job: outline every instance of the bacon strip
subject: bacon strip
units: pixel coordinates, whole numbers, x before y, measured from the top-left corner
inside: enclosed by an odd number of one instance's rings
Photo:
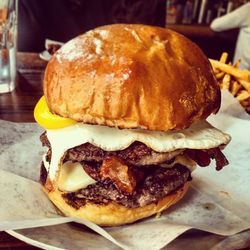
[[[106,157],[103,161],[100,171],[100,175],[103,180],[108,179],[112,180],[112,181],[119,190],[129,193],[133,192],[136,186],[136,178],[133,173],[129,170],[128,166],[119,158],[114,156],[110,156],[112,157]]]
[[[216,163],[216,169],[217,171],[221,170],[224,166],[228,165],[229,163],[227,159],[224,154],[223,154],[219,148],[214,148],[207,150],[207,152],[212,159],[215,159]]]
[[[189,157],[196,162],[199,166],[204,167],[208,166],[210,163],[210,157],[207,152],[200,150],[191,149],[187,149],[186,148],[185,153],[187,153],[188,157]]]
[[[218,147],[216,148],[215,148],[204,150],[189,149],[185,150],[185,153],[200,166],[203,167],[209,166],[211,159],[215,159],[216,163],[216,170],[218,171],[222,169],[225,166],[229,164],[228,160]]]

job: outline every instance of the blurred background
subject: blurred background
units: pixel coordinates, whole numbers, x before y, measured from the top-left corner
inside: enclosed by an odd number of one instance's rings
[[[249,1],[240,0],[236,1],[230,0],[221,0],[217,1],[209,0],[111,0],[93,0],[89,1],[83,0],[44,0],[40,1],[28,0],[19,0],[18,21],[18,51],[39,52],[45,49],[45,39],[52,39],[58,41],[64,42],[84,32],[101,25],[116,23],[141,23],[166,27],[174,30],[183,34],[195,42],[201,47],[208,57],[218,59],[223,51],[228,51],[230,61],[233,56],[236,44],[239,29],[230,29],[229,31],[215,32],[210,29],[211,22],[216,18],[231,12],[235,9]]]

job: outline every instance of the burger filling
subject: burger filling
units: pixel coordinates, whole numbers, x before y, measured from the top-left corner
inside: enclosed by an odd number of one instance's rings
[[[97,204],[105,204],[112,201],[130,208],[141,207],[152,203],[156,203],[167,195],[173,193],[180,188],[191,179],[191,172],[196,164],[202,167],[209,166],[211,159],[215,159],[217,171],[221,169],[229,163],[218,146],[210,149],[189,149],[185,148],[177,149],[167,152],[157,152],[140,141],[135,141],[124,149],[112,151],[105,150],[88,142],[71,148],[65,151],[60,163],[60,170],[57,174],[57,185],[59,190],[63,192],[62,195],[65,201],[72,206],[77,209],[89,202]],[[41,172],[41,181],[43,185],[47,185],[49,175],[52,158],[52,148],[46,133],[42,133],[41,138],[43,146],[48,146],[48,151],[43,161]]]

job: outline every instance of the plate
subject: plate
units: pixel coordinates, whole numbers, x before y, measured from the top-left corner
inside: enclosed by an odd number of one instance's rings
[[[47,50],[45,50],[41,52],[40,51],[39,56],[40,58],[45,61],[49,61],[51,58],[52,57]]]
[[[47,49],[39,53],[39,57],[43,60],[45,61],[49,61],[51,59],[52,55],[47,51],[49,47],[50,44],[61,45],[61,47],[64,43],[57,41],[49,39],[46,39],[45,42],[45,48]]]

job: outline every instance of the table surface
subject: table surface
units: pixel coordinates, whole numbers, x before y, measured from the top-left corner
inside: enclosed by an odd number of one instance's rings
[[[18,75],[17,82],[17,86],[15,90],[11,93],[5,94],[0,94],[0,119],[16,122],[34,122],[33,114],[33,110],[35,105],[38,100],[42,95],[42,82],[43,78],[44,70],[46,66],[46,62],[40,59],[37,54],[31,53],[18,53],[17,58]],[[4,232],[0,232],[0,249],[38,249],[16,239]],[[212,235],[208,233],[196,230],[192,230],[184,234],[177,239],[185,239],[185,238],[197,240],[197,236],[200,239],[204,238],[205,240]],[[222,236],[214,236],[212,240],[220,241],[226,238]],[[205,246],[203,249],[207,249]],[[170,249],[176,249],[175,247]],[[171,247],[172,242],[169,246]]]
[[[37,54],[31,53],[18,53],[17,60],[18,73],[17,76],[17,87],[13,92],[5,94],[0,94],[0,119],[2,119],[17,122],[33,122],[34,120],[32,112],[36,103],[42,94],[42,83],[43,75],[46,64],[46,62],[40,59]]]
[[[38,55],[33,53],[18,53],[17,58],[17,69],[18,67],[17,85],[16,89],[11,93],[4,94],[0,94],[0,119],[16,122],[34,122],[33,114],[33,110],[35,105],[38,100],[42,95],[42,83],[43,75],[46,64],[46,62],[40,59]],[[0,249],[39,249],[28,245],[23,242],[18,240],[4,232],[0,232]]]

